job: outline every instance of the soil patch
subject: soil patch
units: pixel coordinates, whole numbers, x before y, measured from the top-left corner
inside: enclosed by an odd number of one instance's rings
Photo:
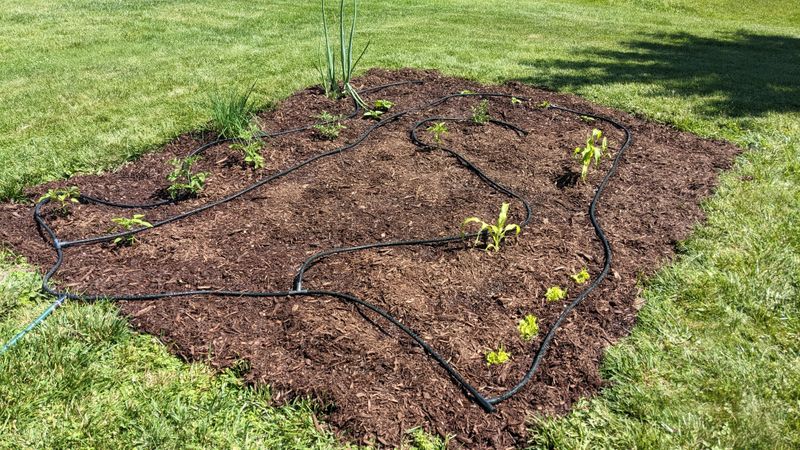
[[[306,258],[325,249],[375,242],[454,235],[468,215],[495,221],[501,202],[511,201],[510,223],[523,220],[521,203],[491,188],[444,151],[419,148],[408,137],[414,123],[431,116],[467,118],[448,123],[443,145],[463,155],[491,177],[520,194],[533,208],[533,218],[520,236],[508,240],[498,254],[471,247],[469,242],[366,250],[324,258],[306,272],[303,288],[351,293],[390,312],[427,341],[486,397],[501,394],[520,380],[547,329],[582,288],[569,277],[585,266],[594,278],[602,269],[603,251],[586,214],[597,184],[612,163],[609,157],[590,170],[587,182],[576,181],[579,164],[572,157],[573,148],[583,145],[594,127],[604,129],[613,158],[624,136],[610,125],[561,111],[537,107],[542,101],[611,118],[629,127],[634,138],[601,200],[597,214],[615,253],[610,276],[565,321],[531,383],[489,415],[471,401],[434,361],[405,335],[382,318],[331,297],[254,298],[196,296],[118,304],[136,327],[161,337],[179,356],[223,368],[236,364],[249,382],[270,384],[276,403],[305,395],[327,404],[326,419],[344,438],[390,446],[400,444],[406,431],[415,426],[454,437],[455,446],[505,448],[526,442],[526,419],[533,414],[557,414],[604,386],[597,370],[605,348],[630,332],[637,310],[637,278],[651,272],[674,254],[676,242],[686,237],[703,215],[697,204],[712,192],[718,171],[729,167],[738,149],[730,144],[707,140],[573,97],[514,83],[489,87],[426,70],[373,70],[355,80],[357,87],[367,88],[399,81],[420,80],[420,84],[401,84],[365,94],[366,100],[387,99],[395,103],[393,111],[407,110],[462,90],[503,93],[531,99],[518,105],[505,98],[488,98],[490,115],[528,131],[524,136],[497,124],[477,125],[467,120],[480,98],[463,96],[407,115],[374,131],[355,148],[317,161],[238,198],[188,218],[140,234],[138,244],[127,248],[104,244],[65,248],[65,262],[56,276],[59,288],[89,294],[135,294],[202,289],[266,291],[290,290],[295,273]],[[108,233],[112,218],[141,213],[154,222],[221,198],[284,168],[352,141],[376,122],[354,116],[341,122],[347,127],[336,141],[322,140],[312,129],[270,138],[263,151],[267,166],[258,172],[244,166],[241,155],[225,143],[208,148],[197,168],[209,172],[206,190],[197,198],[152,209],[124,210],[93,204],[74,205],[68,215],[57,215],[53,206],[45,206],[48,220],[63,241]],[[182,157],[216,137],[208,133],[189,133],[111,174],[79,176],[30,189],[32,200],[49,188],[77,185],[84,194],[131,203],[151,201],[164,193],[170,158]],[[54,253],[33,222],[30,205],[2,204],[0,240],[46,271],[53,263]],[[275,131],[311,124],[322,110],[344,115],[353,109],[348,101],[329,101],[314,87],[291,96],[259,118],[264,130]],[[527,313],[537,316],[542,332],[531,342],[521,341],[516,325]],[[513,357],[506,365],[487,367],[484,353],[502,344]],[[566,301],[546,302],[544,291],[555,284],[569,290]]]

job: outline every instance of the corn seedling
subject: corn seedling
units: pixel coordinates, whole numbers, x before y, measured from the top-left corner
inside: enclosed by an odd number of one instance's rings
[[[357,58],[353,61],[353,45],[357,16],[357,1],[353,0],[352,16],[349,33],[345,34],[345,7],[344,0],[340,0],[338,20],[339,32],[339,62],[341,73],[337,74],[337,63],[334,49],[329,36],[325,0],[321,0],[322,28],[325,61],[324,70],[321,62],[318,67],[322,85],[327,96],[334,99],[339,98],[344,94],[350,95],[357,104],[363,108],[368,109],[363,101],[351,84],[351,78],[354,70],[369,46],[369,41]],[[341,75],[341,88],[337,78]]]
[[[584,266],[581,271],[573,275],[571,275],[571,277],[578,285],[583,284],[590,280],[590,275],[585,267]]]
[[[505,351],[504,347],[501,343],[497,350],[493,350],[486,354],[486,358],[487,366],[498,365],[505,363],[511,358],[511,354]]]
[[[448,128],[446,127],[445,122],[437,122],[425,129],[433,134],[434,141],[438,144],[442,144],[442,140],[441,138],[444,133],[448,132]]]
[[[533,315],[528,314],[522,319],[520,321],[517,328],[520,334],[521,339],[525,341],[530,341],[537,336],[539,331],[539,327],[537,322],[537,318]]]
[[[193,173],[191,169],[192,165],[199,159],[199,156],[193,156],[182,159],[174,159],[169,162],[173,165],[173,171],[167,175],[167,180],[172,183],[167,189],[171,198],[176,199],[188,196],[192,196],[196,195],[203,190],[208,173],[203,172]]]
[[[225,91],[218,91],[212,94],[210,98],[212,119],[212,128],[221,136],[225,138],[241,137],[248,134],[251,129],[250,122],[253,117],[254,109],[250,102],[250,98],[254,88],[253,84],[246,90],[241,92],[235,88],[230,88]]]
[[[251,166],[257,170],[263,168],[265,163],[264,157],[261,155],[261,151],[263,144],[260,140],[253,139],[246,143],[242,142],[231,144],[231,149],[241,151],[243,155],[245,164]]]
[[[501,206],[500,212],[496,224],[489,224],[476,217],[469,217],[462,222],[462,234],[465,227],[470,223],[476,223],[480,224],[480,229],[474,245],[480,245],[484,231],[492,241],[487,243],[485,248],[487,252],[491,250],[499,251],[501,242],[509,231],[514,231],[517,236],[521,231],[520,225],[514,224],[506,224],[508,215],[509,203],[504,202]]]
[[[131,218],[113,218],[112,221],[116,224],[116,228],[125,231],[131,231],[137,228],[152,228],[152,224],[144,220],[144,215],[140,214],[136,214]],[[126,245],[133,245],[136,241],[135,235],[129,233],[129,235],[117,237],[113,241],[114,244],[119,246]]]
[[[46,194],[39,198],[39,202],[47,199],[53,202],[58,202],[60,205],[60,210],[62,214],[66,214],[68,211],[68,205],[71,203],[79,203],[80,192],[77,186],[72,186],[68,188],[58,189],[49,189]]]
[[[347,128],[337,121],[342,118],[340,116],[336,116],[331,114],[326,111],[323,111],[318,115],[314,117],[322,121],[322,122],[314,125],[313,128],[319,135],[321,137],[325,139],[332,140],[336,139],[339,135],[341,130]]]
[[[545,298],[549,301],[558,301],[564,299],[568,293],[559,286],[553,286],[548,288],[545,294]]]
[[[477,105],[472,108],[472,121],[476,124],[482,125],[487,123],[490,118],[488,111],[488,100],[484,99]]]
[[[511,97],[511,104],[514,105],[519,105],[523,103],[524,102],[520,99],[515,97]]]
[[[603,136],[602,130],[597,129],[593,129],[591,134],[587,139],[585,147],[576,147],[573,153],[575,158],[580,160],[582,164],[581,179],[585,181],[590,166],[593,161],[596,167],[597,166],[602,156],[605,155],[607,148],[607,138]]]

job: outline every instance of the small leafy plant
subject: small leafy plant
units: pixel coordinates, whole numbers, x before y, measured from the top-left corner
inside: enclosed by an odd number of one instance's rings
[[[341,130],[347,127],[338,122],[341,118],[341,116],[336,116],[331,114],[326,111],[323,111],[315,117],[321,120],[322,122],[315,125],[313,127],[320,137],[329,140],[335,140],[339,135]]]
[[[519,105],[523,103],[524,102],[520,99],[512,96],[511,99],[511,104],[514,105]]]
[[[576,159],[580,160],[582,164],[581,179],[585,181],[590,166],[593,161],[596,167],[597,166],[601,157],[605,155],[607,150],[607,138],[603,136],[602,130],[597,129],[593,129],[591,134],[588,138],[584,147],[576,147],[573,154]]]
[[[113,218],[112,221],[116,224],[116,228],[125,231],[131,231],[137,228],[150,228],[154,225],[144,220],[144,214],[135,214],[130,218]],[[129,233],[129,235],[117,237],[113,241],[114,244],[119,246],[128,245],[133,245],[136,241],[135,235]]]
[[[458,94],[465,95],[471,95],[476,94],[476,92],[471,90],[465,90],[467,89],[460,91],[460,93]]]
[[[380,120],[380,118],[384,113],[384,111],[383,111],[375,109],[373,110],[367,110],[363,115],[363,117],[372,118],[370,119]]]
[[[585,115],[580,115],[580,120],[581,120],[586,123],[591,123],[595,121],[595,120],[593,117]]]
[[[445,122],[437,122],[427,128],[426,130],[432,133],[434,140],[437,144],[441,144],[442,140],[441,138],[444,133],[448,132],[448,128],[446,126]]]
[[[472,108],[472,121],[476,124],[482,125],[487,123],[490,118],[488,111],[488,100],[484,99],[477,105]]]
[[[263,144],[260,140],[253,139],[246,143],[244,142],[238,142],[230,145],[231,149],[240,151],[243,153],[245,164],[251,166],[257,170],[263,168],[265,163],[265,158],[261,155],[261,151]]]
[[[167,180],[172,183],[167,189],[171,198],[176,199],[196,195],[202,191],[208,174],[204,172],[193,173],[192,166],[200,157],[197,155],[182,159],[173,159],[169,162],[173,165],[173,171],[167,175]]]
[[[533,315],[528,314],[522,319],[520,321],[517,328],[520,334],[521,339],[525,341],[530,341],[537,336],[539,331],[539,327],[537,322],[537,318]]]
[[[553,286],[548,288],[545,294],[545,298],[549,301],[558,301],[564,299],[566,296],[566,291],[559,286]]]
[[[500,244],[504,239],[508,232],[514,231],[517,236],[521,231],[521,227],[516,224],[506,224],[508,215],[509,203],[504,202],[501,206],[500,212],[496,224],[490,224],[483,221],[477,217],[469,217],[462,222],[462,234],[465,227],[470,223],[480,223],[480,229],[474,245],[479,245],[484,232],[491,238],[491,242],[487,242],[485,249],[489,251],[493,249],[497,252],[500,248]]]
[[[547,101],[543,101],[537,104],[537,105],[539,108],[546,109],[550,107],[551,105],[551,103]]]
[[[250,123],[254,114],[254,108],[250,101],[250,98],[255,85],[251,85],[246,91],[240,91],[235,88],[230,88],[225,91],[218,91],[212,94],[210,98],[212,121],[212,127],[221,137],[228,138],[240,137],[247,134],[250,130]]]
[[[385,111],[383,112],[390,110],[394,105],[394,103],[388,100],[384,99],[379,99],[374,102],[374,107],[376,110]]]
[[[486,358],[487,366],[498,365],[505,363],[511,358],[511,354],[507,352],[502,344],[500,344],[497,350],[493,350],[486,354]]]
[[[583,267],[580,272],[577,273],[573,275],[571,275],[571,277],[578,285],[583,284],[590,280],[590,275],[588,272],[586,267]]]
[[[363,117],[373,118],[371,119],[379,120],[382,115],[394,106],[394,103],[388,100],[383,99],[379,99],[374,102],[374,109],[366,111],[363,115]]]
[[[50,200],[52,202],[58,202],[60,205],[60,209],[61,213],[67,213],[69,204],[72,203],[79,203],[80,192],[77,186],[72,186],[68,188],[56,189],[49,189],[46,194],[39,198],[39,202],[46,199]]]

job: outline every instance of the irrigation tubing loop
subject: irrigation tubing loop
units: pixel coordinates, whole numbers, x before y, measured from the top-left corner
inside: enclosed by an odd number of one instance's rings
[[[107,242],[131,236],[178,221],[234,200],[273,181],[325,158],[345,152],[358,146],[369,137],[372,132],[413,112],[423,112],[455,98],[469,97],[488,98],[515,98],[508,94],[487,92],[449,94],[417,107],[385,115],[379,121],[370,126],[353,141],[345,145],[309,158],[270,175],[232,194],[153,223],[150,227],[63,242],[42,215],[42,208],[50,199],[39,200],[34,208],[33,217],[43,237],[47,238],[56,254],[55,262],[43,277],[42,290],[56,299],[51,306],[0,349],[0,354],[4,353],[67,300],[90,302],[103,300],[118,301],[140,301],[193,296],[232,296],[252,298],[330,297],[352,304],[361,315],[375,325],[362,311],[368,310],[380,316],[403,332],[425,351],[469,397],[487,412],[495,412],[495,406],[516,394],[532,379],[562,323],[606,278],[611,268],[612,252],[610,244],[596,217],[597,206],[605,188],[615,172],[624,153],[632,142],[632,134],[627,127],[607,117],[549,104],[545,109],[592,118],[609,124],[624,133],[624,141],[618,150],[609,169],[596,189],[588,210],[588,215],[595,233],[603,248],[604,258],[603,267],[592,283],[567,305],[545,335],[528,368],[518,383],[504,393],[494,397],[485,396],[471,384],[440,354],[414,331],[385,309],[345,292],[304,289],[303,278],[307,270],[323,259],[337,255],[365,250],[395,247],[448,244],[478,237],[479,233],[463,234],[423,239],[380,242],[323,250],[307,258],[298,269],[292,283],[292,289],[284,291],[248,291],[204,290],[174,291],[135,295],[96,294],[92,295],[76,294],[59,290],[52,286],[51,280],[64,262],[64,248]],[[418,131],[427,124],[433,122],[457,122],[470,120],[466,118],[432,116],[416,122],[409,131],[411,141],[422,151],[440,151],[452,158],[492,189],[514,199],[522,204],[525,218],[518,224],[524,229],[532,219],[532,207],[524,197],[492,178],[460,153],[439,144],[429,144],[420,139]],[[78,201],[123,209],[148,209],[179,202],[171,199],[139,204],[122,203],[82,194]],[[315,124],[285,130],[259,133],[254,137],[264,139],[310,130]],[[234,138],[214,140],[196,148],[188,156],[199,155],[213,146],[238,140]],[[421,84],[421,81],[403,81],[362,90],[361,95],[404,84]],[[515,131],[520,137],[527,135],[526,131],[510,123],[492,119],[489,123]],[[353,111],[346,118],[356,118],[362,110],[355,101]],[[524,108],[530,110],[529,99],[516,97],[526,102]]]

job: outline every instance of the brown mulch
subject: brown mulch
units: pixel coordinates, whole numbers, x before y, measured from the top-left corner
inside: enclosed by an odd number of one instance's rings
[[[367,95],[368,100],[390,99],[400,111],[464,89],[512,94],[533,99],[524,105],[512,105],[507,98],[490,99],[490,114],[530,131],[524,138],[501,126],[449,122],[444,144],[466,156],[487,174],[522,195],[533,207],[533,220],[519,237],[509,239],[500,253],[489,253],[465,244],[369,250],[326,258],[307,272],[304,288],[347,292],[385,308],[429,342],[486,396],[496,396],[515,384],[527,368],[541,338],[569,300],[582,290],[569,277],[585,266],[594,278],[602,268],[602,250],[586,214],[597,183],[610,165],[610,157],[591,170],[587,182],[563,186],[556,182],[580,167],[570,155],[596,126],[608,134],[612,156],[622,141],[622,133],[602,122],[588,122],[575,115],[535,107],[542,101],[610,117],[630,127],[635,138],[599,204],[598,217],[615,251],[611,274],[565,322],[532,382],[490,415],[467,398],[436,363],[404,335],[383,320],[370,315],[367,321],[353,306],[331,298],[277,298],[197,297],[119,303],[136,328],[160,336],[179,356],[220,367],[248,367],[246,381],[270,384],[276,404],[307,395],[324,402],[327,420],[344,439],[391,446],[399,444],[407,430],[418,425],[431,432],[453,436],[454,446],[507,448],[526,442],[526,420],[533,414],[564,414],[577,399],[594,394],[604,385],[597,371],[605,348],[629,332],[641,303],[637,281],[674,255],[675,247],[703,217],[698,203],[712,192],[718,172],[728,167],[739,150],[730,144],[706,140],[568,95],[544,91],[517,83],[489,87],[430,71],[373,69],[355,81],[356,87],[370,87],[401,80],[420,79],[424,84],[395,86]],[[506,196],[492,190],[443,151],[423,151],[409,142],[409,127],[418,120],[432,115],[469,117],[476,98],[458,98],[426,111],[413,113],[373,133],[356,148],[319,161],[230,202],[184,220],[145,232],[135,246],[92,245],[66,248],[64,265],[56,277],[59,287],[86,293],[130,294],[197,289],[289,290],[297,267],[308,257],[322,250],[371,242],[455,235],[465,217],[474,216],[493,221]],[[357,138],[372,122],[355,117],[335,142],[322,140],[311,130],[269,139],[265,148],[266,168],[258,172],[244,166],[241,155],[224,144],[210,148],[197,167],[210,173],[201,197],[152,210],[123,210],[87,204],[74,205],[65,217],[46,206],[48,219],[63,241],[109,232],[112,218],[142,212],[151,222],[225,196],[273,172]],[[110,174],[79,176],[30,189],[32,200],[49,188],[77,184],[83,193],[119,201],[142,202],[163,196],[170,160],[214,139],[210,133],[190,133]],[[35,228],[30,205],[1,204],[0,240],[44,270],[53,263],[54,253]],[[263,129],[274,131],[311,123],[318,112],[348,113],[348,101],[331,102],[312,87],[295,94],[259,117]],[[542,332],[531,343],[521,341],[515,325],[527,314],[538,316]],[[484,353],[502,343],[513,357],[506,365],[487,367]],[[546,302],[543,292],[555,284],[568,289],[567,301]],[[512,201],[510,222],[522,221],[521,203]]]

